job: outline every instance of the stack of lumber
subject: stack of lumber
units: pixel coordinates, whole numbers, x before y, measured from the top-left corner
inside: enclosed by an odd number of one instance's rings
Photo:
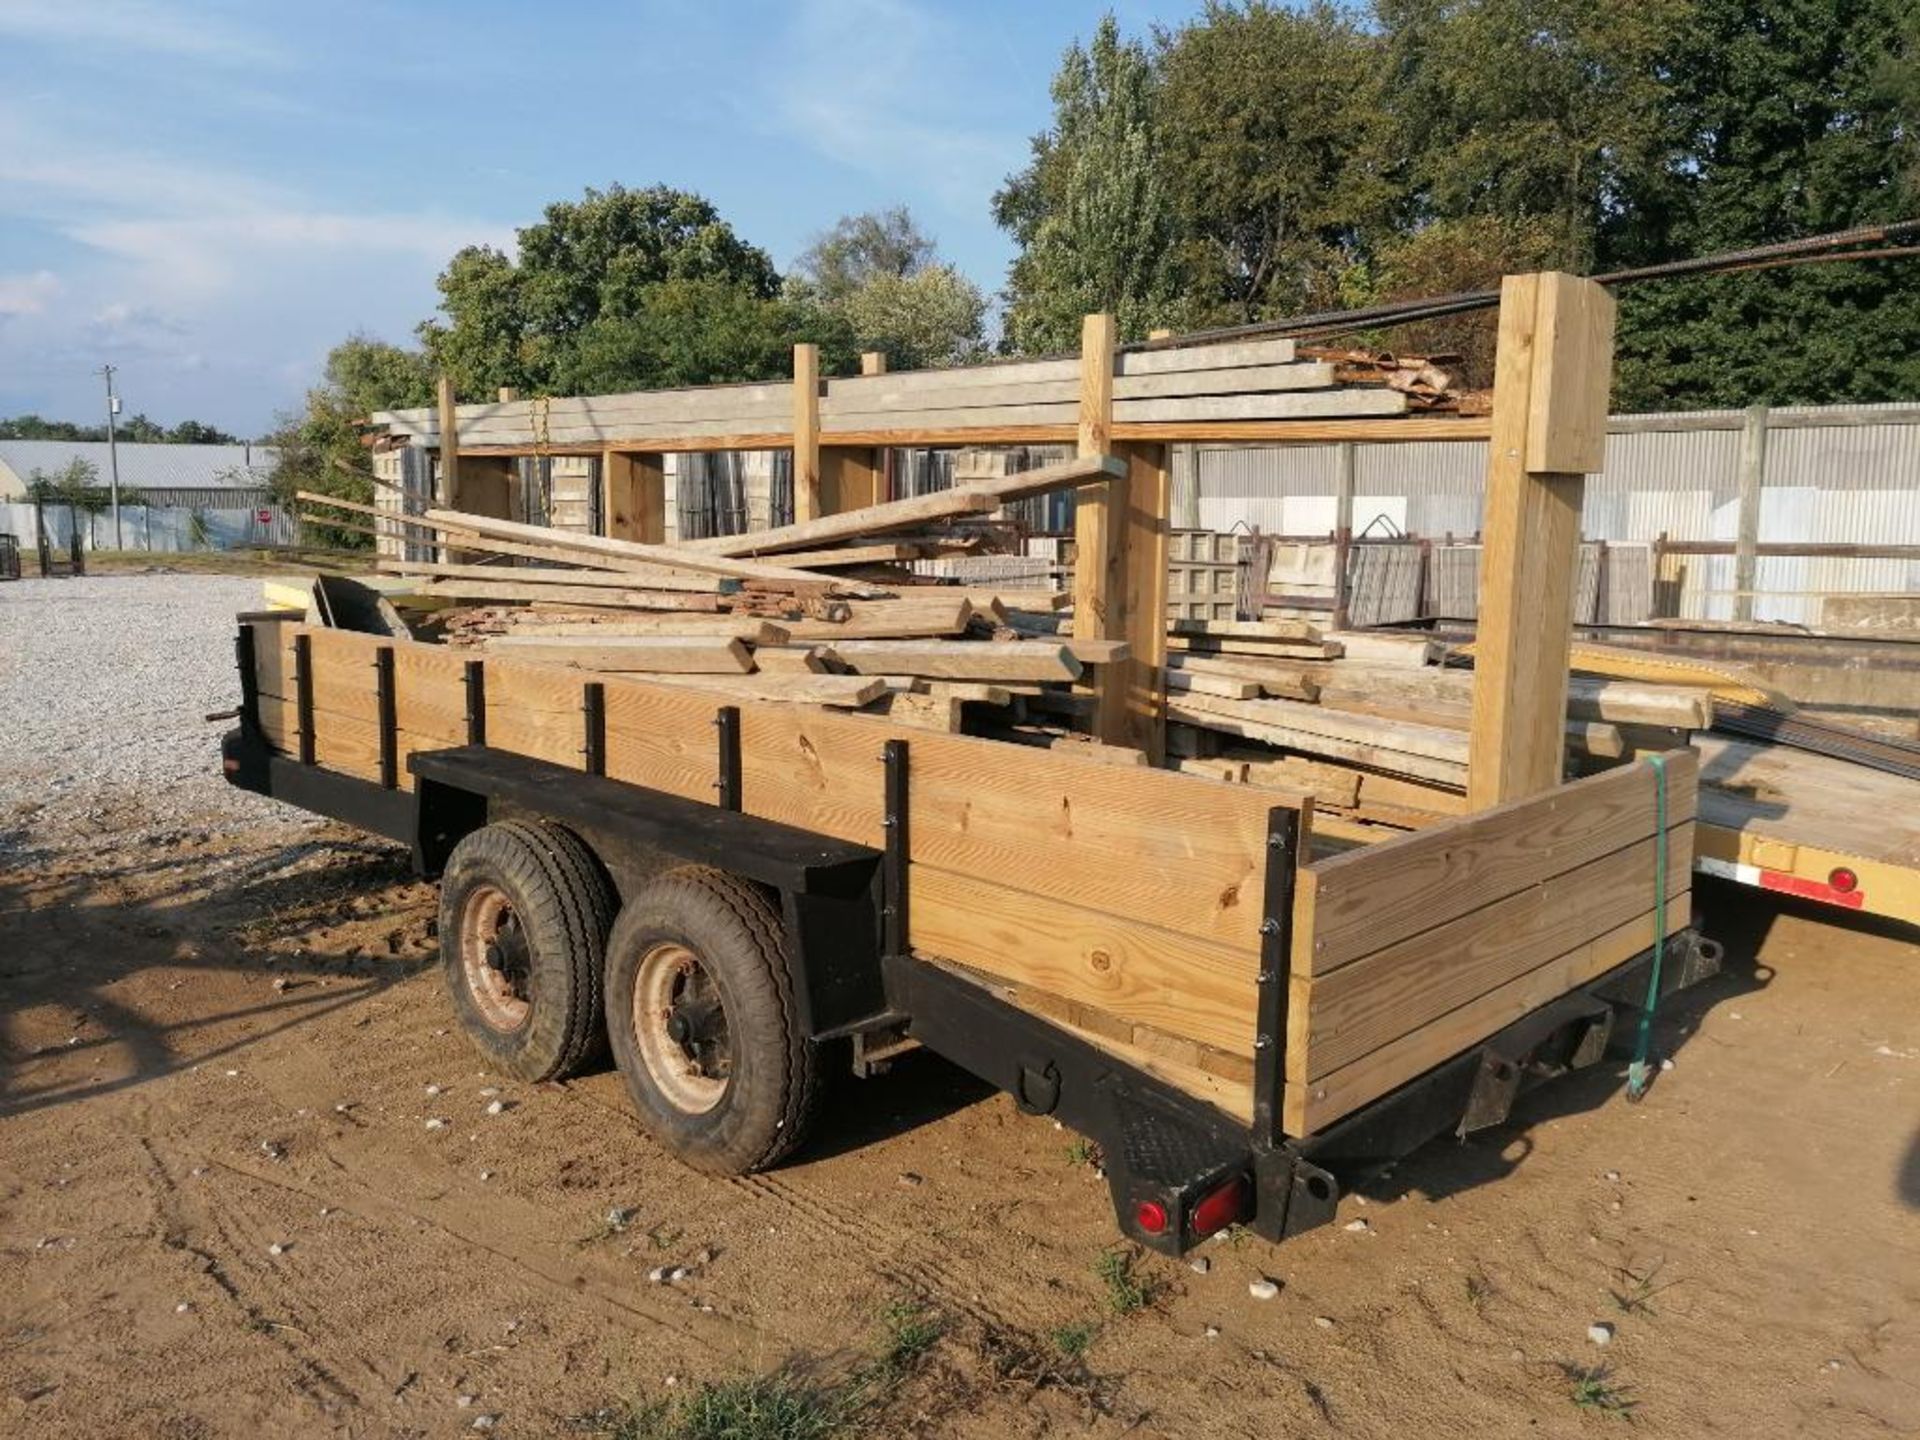
[[[1166,674],[1171,748],[1178,768],[1234,782],[1260,784],[1311,794],[1319,807],[1337,816],[1414,827],[1463,808],[1474,678],[1466,669],[1442,667],[1443,649],[1423,635],[1386,632],[1323,632],[1304,620],[1173,622]],[[1567,744],[1575,770],[1601,769],[1643,753],[1670,749],[1713,724],[1714,694],[1695,673],[1676,677],[1696,684],[1577,674],[1569,682]]]
[[[1115,354],[1113,419],[1116,424],[1169,425],[1257,420],[1389,417],[1445,405],[1444,371],[1427,363],[1302,359],[1291,339],[1162,345]],[[461,405],[454,411],[463,453],[532,448],[589,452],[608,446],[669,451],[691,442],[721,440],[736,448],[782,448],[792,444],[797,398],[792,381]],[[911,443],[912,433],[975,434],[974,443],[993,443],[993,431],[1053,432],[1070,439],[1079,414],[1080,362],[1076,356],[933,370],[829,378],[817,385],[818,439],[829,444]],[[386,442],[438,444],[439,414],[433,407],[375,413],[370,420]]]
[[[1016,612],[1055,616],[1070,598],[1016,564],[1004,584],[942,582],[901,570],[875,575],[887,561],[980,543],[978,534],[947,536],[937,526],[969,527],[1006,501],[1109,473],[1112,461],[1073,461],[804,523],[675,545],[643,544],[443,510],[385,521],[409,526],[458,559],[385,560],[381,588],[397,603],[431,610],[419,632],[453,647],[590,671],[642,676],[727,697],[868,710],[923,728],[957,732],[970,713],[996,709],[1013,739],[1048,745],[1067,739],[1073,687],[1089,665],[1125,659],[1125,645],[1014,632],[1006,623]],[[364,510],[370,508],[303,493],[310,506]],[[1042,695],[1051,689],[1063,704],[1050,711]],[[1024,713],[1031,696],[1039,718]]]

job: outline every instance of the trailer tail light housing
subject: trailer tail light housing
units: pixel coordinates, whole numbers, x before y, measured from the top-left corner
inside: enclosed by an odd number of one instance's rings
[[[1143,1200],[1133,1207],[1133,1223],[1139,1226],[1143,1234],[1150,1235],[1165,1235],[1172,1217],[1167,1214],[1167,1208],[1157,1200]]]
[[[1837,894],[1850,895],[1857,891],[1859,882],[1856,872],[1849,868],[1843,866],[1834,868],[1829,874],[1828,884]]]
[[[1193,1207],[1191,1213],[1191,1232],[1195,1238],[1203,1238],[1219,1231],[1245,1217],[1249,1208],[1249,1188],[1244,1175],[1236,1175],[1203,1196]]]

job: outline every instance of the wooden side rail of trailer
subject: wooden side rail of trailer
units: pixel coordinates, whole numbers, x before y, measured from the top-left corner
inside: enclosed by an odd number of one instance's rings
[[[605,952],[607,1031],[644,1118],[671,1146],[690,1135],[676,1110],[719,1094],[643,1078],[661,1057],[703,1083],[751,1065],[752,1025],[694,984],[705,960],[691,943],[655,1004],[631,972],[632,914],[659,905],[659,886],[751,884],[764,903],[764,954],[799,1039],[796,1075],[844,1039],[862,1071],[913,1041],[937,1050],[1102,1143],[1123,1228],[1171,1254],[1236,1220],[1277,1238],[1329,1218],[1344,1167],[1402,1152],[1437,1132],[1496,1123],[1523,1082],[1600,1058],[1619,1002],[1638,1007],[1658,941],[1667,989],[1711,974],[1715,956],[1689,929],[1696,783],[1691,751],[1580,781],[1379,844],[1333,852],[1313,840],[1311,805],[1265,791],[787,705],[730,703],[684,689],[254,615],[241,626],[242,716],[225,755],[231,780],[409,844],[423,874],[455,876],[463,849],[513,819],[536,822],[588,916],[621,913]],[[500,922],[524,902],[496,903],[489,935],[464,935],[470,912],[443,903],[442,946],[457,1008],[472,1033],[524,1016],[503,977],[526,965],[526,936]],[[761,1163],[794,1141],[791,1133],[749,1152],[680,1147],[697,1164]],[[592,1046],[584,1032],[556,1051],[576,1059]],[[596,997],[601,952],[586,944]],[[1663,888],[1667,937],[1653,922]]]

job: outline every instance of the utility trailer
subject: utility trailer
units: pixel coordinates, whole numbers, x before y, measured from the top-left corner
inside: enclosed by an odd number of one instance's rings
[[[224,759],[232,782],[397,840],[440,885],[442,967],[462,1028],[497,1065],[529,1080],[565,1076],[609,1046],[644,1125],[689,1164],[736,1173],[778,1163],[808,1132],[827,1066],[843,1056],[864,1077],[915,1045],[937,1052],[1100,1143],[1121,1228],[1170,1255],[1236,1222],[1276,1240],[1327,1221],[1351,1178],[1438,1135],[1497,1124],[1525,1086],[1601,1060],[1622,1013],[1714,972],[1718,953],[1689,927],[1698,776],[1689,750],[1563,785],[1568,647],[1582,477],[1602,461],[1613,305],[1592,281],[1541,274],[1505,280],[1492,417],[1426,415],[1401,391],[1345,388],[1335,364],[1296,356],[1290,341],[1214,335],[1116,348],[1111,317],[1087,316],[1080,358],[821,380],[812,347],[797,347],[793,383],[468,405],[374,416],[381,444],[411,448],[448,510],[500,517],[513,465],[562,453],[595,458],[603,494],[590,550],[654,566],[735,564],[884,530],[885,450],[902,446],[1076,444],[1074,636],[1105,656],[1083,681],[1092,738],[1157,762],[1163,752],[1171,444],[1406,441],[1471,432],[1491,438],[1466,815],[1408,833],[1321,822],[1302,794],[897,724],[893,719],[749,699],[353,630],[278,614],[243,617],[237,649],[244,703]],[[790,449],[796,524],[666,546],[665,454]],[[929,502],[993,509],[1007,492],[890,502],[924,520]]]
[[[1144,1245],[1174,1255],[1232,1223],[1277,1240],[1328,1221],[1352,1176],[1433,1138],[1499,1123],[1526,1086],[1598,1061],[1646,999],[1657,945],[1661,994],[1715,971],[1717,952],[1688,926],[1697,774],[1690,750],[1591,778],[1395,839],[1352,848],[1314,836],[1311,801],[1274,804],[1282,793],[893,725],[885,719],[767,703],[723,704],[694,691],[311,624],[274,612],[242,617],[237,647],[243,706],[223,749],[229,781],[405,844],[422,876],[439,877],[442,966],[459,1023],[489,1060],[528,1081],[565,1076],[610,1046],[643,1124],[671,1151],[697,1167],[737,1173],[775,1164],[806,1137],[834,1058],[869,1076],[914,1045],[944,1056],[1101,1145],[1120,1228]]]

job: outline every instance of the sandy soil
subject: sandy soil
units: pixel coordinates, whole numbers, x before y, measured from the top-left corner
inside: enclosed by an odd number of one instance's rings
[[[835,1375],[872,1352],[882,1312],[903,1297],[922,1299],[947,1327],[928,1355],[860,1421],[866,1434],[1231,1436],[1582,1435],[1882,1436],[1920,1431],[1920,957],[1910,938],[1762,908],[1744,891],[1709,891],[1709,928],[1729,943],[1729,973],[1666,1012],[1660,1036],[1676,1062],[1642,1106],[1624,1104],[1613,1067],[1536,1091],[1503,1129],[1429,1147],[1344,1205],[1339,1224],[1276,1248],[1246,1237],[1207,1246],[1208,1272],[1147,1256],[1135,1268],[1156,1292],[1144,1310],[1116,1315],[1095,1266],[1117,1244],[1104,1184],[1064,1133],[930,1057],[911,1057],[885,1079],[844,1084],[820,1141],[776,1174],[729,1182],[684,1171],[638,1131],[613,1074],[534,1089],[488,1073],[451,1024],[436,970],[431,893],[385,845],[288,816],[39,846],[29,820],[0,835],[0,1434],[36,1436],[456,1436],[489,1416],[498,1436],[592,1433],[605,1406],[789,1364]],[[1577,1377],[1598,1368],[1631,1421],[1576,1404]],[[1096,1327],[1083,1356],[1062,1353],[1064,1327]],[[1277,1300],[1249,1297],[1259,1277],[1283,1282]],[[661,1265],[689,1267],[677,1284],[648,1280]],[[1617,1327],[1604,1349],[1587,1338],[1595,1321]]]

